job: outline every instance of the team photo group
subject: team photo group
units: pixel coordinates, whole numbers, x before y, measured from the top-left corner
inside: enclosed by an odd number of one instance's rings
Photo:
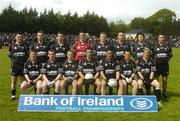
[[[150,44],[145,41],[145,34],[141,32],[137,33],[135,41],[131,45],[125,38],[125,32],[118,32],[115,41],[107,41],[107,35],[105,32],[101,32],[97,41],[89,41],[85,32],[79,32],[79,37],[70,44],[68,42],[65,38],[66,35],[58,31],[56,39],[53,43],[44,42],[44,32],[39,30],[36,34],[36,41],[31,42],[31,44],[28,44],[21,33],[16,33],[15,40],[10,47],[8,55],[11,61],[11,91],[12,93],[11,100],[16,99],[16,90],[19,85],[22,94],[34,94],[29,89],[29,88],[33,89],[35,94],[40,95],[54,94],[59,95],[126,95],[130,94],[135,95],[155,95],[157,98],[158,106],[162,108],[161,97],[165,99],[167,98],[167,84],[169,72],[169,61],[173,55],[171,47],[166,40],[166,36],[162,34],[157,35],[157,39],[153,45]],[[20,79],[20,85],[17,80]]]

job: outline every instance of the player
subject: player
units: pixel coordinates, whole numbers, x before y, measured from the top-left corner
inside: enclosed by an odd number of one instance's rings
[[[131,85],[133,87],[132,91],[132,95],[136,95],[137,93],[138,87],[138,83],[136,79],[135,80],[136,72],[136,66],[135,62],[131,59],[131,52],[129,51],[125,51],[124,58],[121,62],[120,64],[120,68],[121,72],[120,70],[122,80],[124,85],[124,94],[127,94],[127,90],[126,90],[128,85]]]
[[[75,59],[76,61],[80,61],[84,59],[85,53],[87,48],[91,47],[93,45],[87,40],[86,39],[86,34],[84,32],[80,32],[79,34],[79,38],[77,41],[76,39],[73,45],[73,48],[72,48],[75,52]]]
[[[42,31],[38,31],[37,34],[37,40],[34,44],[32,48],[33,49],[37,52],[37,54],[38,62],[42,63],[42,64],[46,62],[47,60],[47,53],[49,49],[48,45],[45,43],[44,38],[44,32]]]
[[[101,82],[102,80],[101,84],[102,82],[101,89],[101,95],[105,95],[106,93],[106,86],[109,80],[111,79],[115,79],[116,82],[119,87],[118,91],[118,95],[123,95],[123,83],[120,79],[120,64],[119,66],[118,60],[117,62],[113,56],[113,51],[110,49],[108,49],[106,53],[106,58],[100,61],[100,73],[102,78]],[[109,86],[109,95],[112,95],[113,89],[113,88]]]
[[[110,47],[110,44],[106,41],[107,37],[107,34],[105,32],[101,32],[100,35],[99,39],[101,39],[93,45],[94,53],[95,51],[95,56],[97,61],[100,62],[100,60],[101,60],[106,57],[106,53],[107,49],[111,48]]]
[[[25,81],[22,82],[24,83],[22,83],[20,88],[21,88],[22,93],[25,94],[28,88],[33,85],[34,86],[35,86],[37,90],[36,90],[35,94],[41,94],[42,90],[42,73],[41,75],[40,71],[42,67],[42,65],[41,64],[37,62],[37,54],[35,50],[30,50],[30,56],[28,60],[25,64],[24,69],[24,73]]]
[[[148,43],[147,45],[145,41],[145,37],[144,33],[140,32],[141,33],[137,33],[136,37],[137,39],[137,43],[136,41],[133,48],[134,56],[135,60],[137,61],[142,58],[144,50],[144,48],[149,48]]]
[[[48,52],[48,58],[49,58],[48,60],[43,66],[41,71],[43,80],[42,86],[42,90],[43,94],[48,94],[50,93],[50,89],[51,87],[55,87],[55,89],[54,94],[56,95],[60,94],[61,91],[61,94],[65,94],[65,84],[63,80],[62,79],[63,70],[62,65],[57,64],[56,60],[55,59],[55,51],[52,49],[51,48]]]
[[[126,43],[125,39],[124,34],[123,32],[118,32],[117,38],[115,42],[115,43],[112,44],[113,51],[115,52],[115,56],[118,61],[120,61],[124,59],[124,52],[127,51],[131,51],[130,46]]]
[[[100,81],[98,77],[99,77],[99,68],[96,60],[94,60],[93,56],[93,52],[92,48],[87,48],[86,51],[86,56],[84,60],[80,61],[78,69],[78,73],[80,77],[78,80],[78,94],[81,94],[82,92],[82,86],[84,82],[85,84],[85,94],[88,95],[89,93],[89,88],[90,84],[96,85],[94,87],[94,94],[98,94],[99,96],[100,92],[100,89],[101,85]],[[97,89],[96,87],[97,85]]]
[[[51,48],[55,50],[56,56],[56,60],[57,62],[62,64],[63,63],[64,63],[67,58],[66,56],[67,54],[67,50],[68,52],[69,48],[67,44],[65,44],[65,40],[64,42],[65,37],[63,33],[62,32],[58,32],[56,40],[56,43],[51,46]]]
[[[169,72],[169,61],[171,58],[173,56],[171,47],[165,42],[165,35],[161,34],[159,34],[158,37],[158,42],[155,46],[154,51],[154,56],[157,70],[156,74],[157,76],[157,78],[158,80],[161,75],[162,77],[162,96],[165,98],[167,98],[167,92],[166,94],[167,87],[167,83]]]
[[[64,81],[65,79],[66,89],[67,87],[66,92],[67,95],[68,93],[68,86],[71,85],[72,85],[72,95],[76,95],[77,93],[77,86],[78,72],[77,73],[78,66],[78,62],[74,60],[74,52],[71,50],[70,49],[67,53],[67,59],[64,64],[63,67],[64,72],[63,77]]]
[[[158,104],[161,108],[162,105],[160,101],[161,95],[160,84],[157,80],[156,78],[155,80],[154,74],[156,70],[156,68],[154,64],[152,59],[150,57],[150,50],[146,48],[145,47],[142,59],[138,61],[137,68],[137,73],[139,78],[138,83],[139,85],[138,94],[143,94],[143,85],[148,86],[154,86],[155,88],[155,94],[157,97]]]
[[[12,93],[11,100],[13,100],[17,97],[15,97],[16,93],[16,85],[18,77],[19,77],[21,82],[25,81],[24,80],[23,70],[24,68],[24,63],[26,62],[28,55],[28,50],[27,46],[23,44],[23,40],[22,35],[18,33],[19,34],[16,34],[15,38],[15,42],[9,49],[9,57],[10,57],[12,62],[11,63],[12,67],[11,78],[12,82],[11,83],[11,91]]]

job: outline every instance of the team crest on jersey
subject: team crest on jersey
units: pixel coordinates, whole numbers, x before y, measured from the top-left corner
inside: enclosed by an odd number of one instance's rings
[[[39,46],[36,46],[36,49],[39,49]]]
[[[161,48],[157,48],[157,51],[161,50],[159,49]]]
[[[47,68],[50,68],[50,65],[48,63]]]
[[[84,65],[88,65],[87,64],[85,61]]]
[[[107,66],[107,63],[104,65]]]
[[[123,65],[124,69],[126,66],[127,65]]]
[[[17,47],[14,47],[14,49],[17,49]]]
[[[28,68],[31,68],[31,65],[28,65]]]

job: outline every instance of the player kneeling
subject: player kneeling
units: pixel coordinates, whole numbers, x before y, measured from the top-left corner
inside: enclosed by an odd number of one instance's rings
[[[65,81],[66,90],[66,94],[68,94],[68,88],[71,83],[72,86],[72,95],[75,95],[77,92],[77,81],[78,75],[77,70],[78,66],[78,62],[74,60],[74,52],[71,50],[70,49],[67,53],[67,59],[64,64],[63,67],[64,72],[63,77],[63,78]]]
[[[99,70],[98,66],[97,61],[94,60],[93,55],[93,50],[91,48],[87,48],[86,51],[86,56],[84,60],[80,62],[78,69],[78,73],[80,77],[78,80],[78,94],[81,94],[82,90],[82,86],[84,82],[85,84],[85,94],[88,95],[89,93],[90,84],[94,85],[94,94],[100,94],[100,90],[101,84],[99,78],[98,80],[99,74]]]
[[[124,58],[121,62],[120,67],[122,80],[124,84],[124,94],[127,94],[128,85],[131,85],[133,87],[132,91],[132,95],[136,95],[138,88],[138,83],[135,79],[136,67],[135,63],[132,59],[131,61],[131,52],[129,51],[125,51]]]
[[[63,80],[61,80],[63,71],[62,65],[58,64],[55,59],[55,51],[53,50],[49,50],[48,53],[48,58],[49,58],[47,62],[43,65],[42,72],[43,76],[42,74],[43,79],[42,90],[43,94],[50,94],[50,88],[53,87],[55,88],[54,94],[58,95],[58,93],[59,95],[61,90],[61,94],[65,94],[65,84]]]
[[[22,82],[21,87],[20,87],[23,94],[25,94],[27,90],[30,86],[35,86],[35,94],[41,94],[42,90],[42,80],[41,82],[42,75],[40,74],[41,66],[42,68],[41,64],[37,62],[37,54],[35,50],[31,50],[30,53],[30,55],[28,60],[25,64],[24,67],[24,71],[25,81]]]
[[[100,70],[101,70],[100,72],[101,76],[103,79],[101,81],[101,95],[105,95],[106,93],[106,86],[108,83],[109,89],[109,95],[112,95],[113,91],[113,87],[117,87],[117,85],[119,89],[118,90],[118,95],[123,95],[123,82],[119,79],[120,77],[120,66],[113,56],[113,51],[109,49],[108,49],[106,53],[106,57],[105,59],[100,61]]]
[[[144,51],[142,59],[138,61],[137,68],[137,72],[139,79],[138,81],[139,85],[138,94],[143,94],[143,85],[144,83],[145,87],[154,86],[155,88],[155,94],[157,97],[158,104],[161,108],[162,105],[160,101],[161,93],[160,87],[160,83],[154,78],[154,73],[156,70],[155,66],[152,60],[151,60],[149,55],[150,53],[149,49],[145,48]],[[146,91],[148,91],[147,89]]]

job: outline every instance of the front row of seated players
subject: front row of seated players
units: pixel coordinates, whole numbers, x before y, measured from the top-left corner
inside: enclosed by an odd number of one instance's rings
[[[79,94],[83,94],[82,87],[85,83],[85,94],[89,94],[90,89],[90,85],[94,85],[94,94],[102,95],[106,95],[106,87],[109,86],[109,95],[112,95],[112,90],[114,86],[118,91],[118,95],[127,95],[127,84],[133,87],[132,91],[132,95],[143,95],[143,86],[145,86],[147,90],[152,86],[155,87],[155,94],[157,97],[158,103],[160,106],[160,94],[161,96],[160,86],[159,82],[155,79],[154,75],[156,70],[154,64],[149,55],[150,53],[149,49],[145,49],[142,58],[135,64],[131,58],[131,54],[129,51],[125,51],[124,58],[120,63],[114,58],[112,50],[108,49],[106,53],[106,57],[99,62],[93,58],[93,50],[90,48],[86,48],[86,56],[83,61],[77,62],[74,59],[74,52],[70,50],[67,53],[67,59],[63,65],[57,62],[55,58],[55,51],[50,49],[48,52],[48,61],[42,65],[37,63],[37,55],[35,51],[31,49],[29,59],[26,63],[24,69],[24,73],[26,81],[22,82],[21,88],[23,93],[26,93],[27,88],[31,86],[31,85],[35,85],[36,89],[37,89],[36,94],[49,94],[50,88],[54,86],[54,94],[68,94],[68,86],[72,84],[72,95]]]

